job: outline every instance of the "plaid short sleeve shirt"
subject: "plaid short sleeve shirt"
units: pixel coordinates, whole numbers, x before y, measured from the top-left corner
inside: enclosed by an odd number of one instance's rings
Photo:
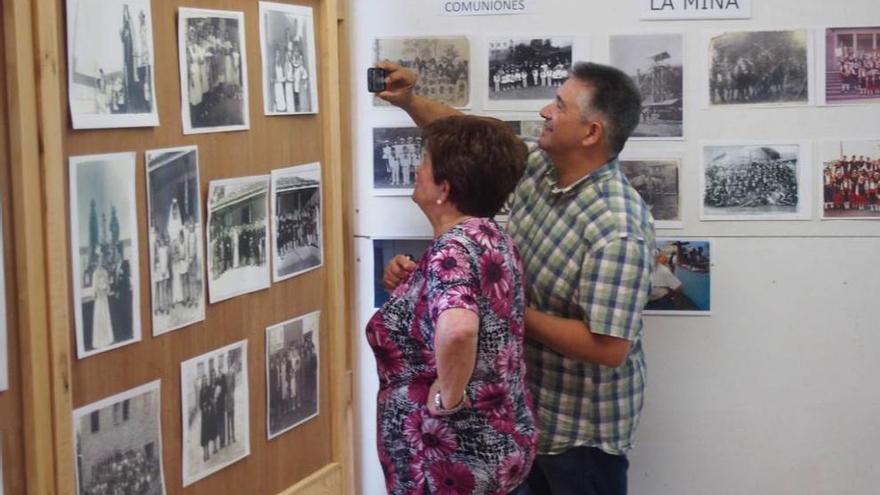
[[[528,287],[529,306],[552,315],[582,320],[593,333],[625,338],[631,342],[631,349],[623,366],[613,368],[569,359],[527,338],[526,358],[529,384],[533,394],[540,435],[538,453],[557,454],[576,446],[593,446],[612,454],[624,454],[629,450],[642,407],[646,375],[642,343],[642,311],[649,295],[655,242],[653,219],[646,205],[629,183],[615,159],[567,188],[556,187],[556,174],[549,157],[532,142],[528,142],[530,153],[527,170],[516,190],[508,228],[522,255]]]

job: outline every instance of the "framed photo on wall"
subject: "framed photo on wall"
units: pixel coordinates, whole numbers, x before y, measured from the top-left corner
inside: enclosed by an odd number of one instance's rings
[[[655,228],[660,229],[679,229],[684,227],[682,219],[681,174],[681,155],[666,154],[662,152],[624,152],[620,159],[620,166],[630,183],[637,191],[648,206],[655,221]]]
[[[373,128],[373,141],[372,145],[373,157],[373,194],[377,196],[408,196],[412,194],[415,182],[415,170],[421,160],[423,143],[420,129],[412,126],[402,127],[379,127]]]
[[[471,52],[469,38],[462,36],[448,37],[388,37],[375,39],[373,45],[373,62],[389,60],[415,71],[420,75],[415,88],[415,93],[456,108],[467,108],[470,102],[470,74]],[[390,107],[388,103],[378,98],[374,98],[374,105]]]
[[[871,140],[827,140],[820,143],[820,167],[818,186],[822,192],[821,219],[880,219],[880,138]]]
[[[265,115],[289,115],[318,113],[318,93],[313,12],[311,7],[298,6],[271,2],[260,2],[260,36],[263,72],[263,94]]]
[[[323,254],[321,164],[315,163],[273,170],[271,176],[272,251],[273,281],[278,282],[321,267],[323,263]]]
[[[652,276],[652,287],[644,313],[650,315],[711,315],[712,258],[711,241],[702,239],[682,238],[659,238],[656,240],[655,267]]]
[[[837,27],[824,29],[820,35],[819,52],[816,75],[818,92],[821,104],[834,105],[876,103],[880,103],[880,25],[871,27]]]
[[[72,125],[76,129],[147,127],[159,125],[154,77],[154,56],[151,0],[123,0],[111,2],[100,0],[67,0],[67,41],[68,95]]]
[[[266,329],[267,417],[267,433],[270,440],[318,416],[320,399],[320,355],[319,348],[320,310],[271,326]]]

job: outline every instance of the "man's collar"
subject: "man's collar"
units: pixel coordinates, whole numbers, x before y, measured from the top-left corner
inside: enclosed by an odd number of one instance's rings
[[[584,184],[593,184],[599,182],[619,168],[618,158],[616,157],[610,160],[597,169],[587,174],[568,185],[563,187],[557,186],[558,175],[554,167],[550,166],[545,174],[545,179],[551,187],[550,192],[553,194],[564,195]]]

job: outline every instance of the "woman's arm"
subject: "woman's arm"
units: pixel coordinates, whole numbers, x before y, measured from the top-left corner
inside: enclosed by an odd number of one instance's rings
[[[428,399],[428,409],[433,414],[443,413],[435,407],[434,396],[439,390],[443,407],[447,409],[456,407],[464,397],[465,388],[473,373],[476,358],[479,323],[479,316],[469,309],[452,308],[441,313],[437,321],[434,342],[438,378],[432,386]]]

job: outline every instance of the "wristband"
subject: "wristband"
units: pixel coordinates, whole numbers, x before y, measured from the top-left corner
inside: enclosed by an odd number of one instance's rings
[[[443,406],[441,397],[441,393],[438,391],[434,396],[433,400],[437,410],[437,415],[444,416],[451,415],[459,411],[464,408],[465,402],[465,394],[463,394],[461,399],[456,406],[448,409]]]

